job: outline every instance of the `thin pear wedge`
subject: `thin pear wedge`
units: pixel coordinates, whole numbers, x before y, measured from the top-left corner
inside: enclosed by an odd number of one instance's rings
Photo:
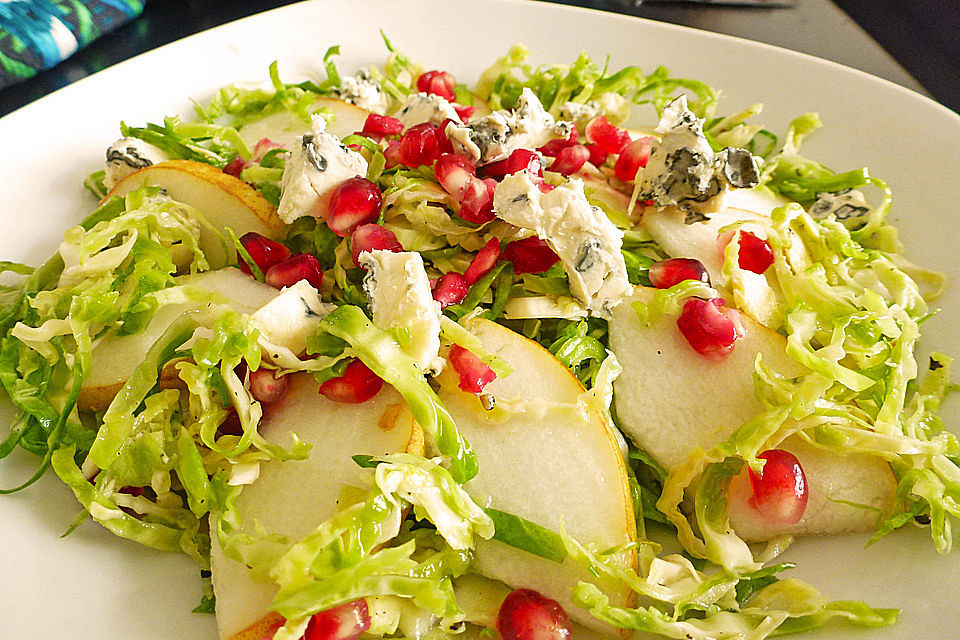
[[[293,113],[284,110],[247,123],[239,131],[241,137],[250,148],[254,147],[258,141],[265,138],[290,151],[298,142],[297,137],[301,135],[309,128],[309,124]],[[321,113],[332,114],[333,118],[327,125],[326,131],[340,138],[362,130],[370,112],[357,106],[335,98],[320,97],[313,103],[322,109]]]
[[[650,303],[654,290],[638,287],[634,295],[616,308],[609,326],[609,345],[623,366],[623,372],[614,384],[616,408],[624,433],[669,471],[683,463],[696,448],[707,450],[728,438],[740,425],[757,415],[763,408],[755,396],[753,374],[758,353],[767,367],[789,378],[806,373],[806,369],[786,355],[784,337],[743,316],[743,333],[732,352],[720,362],[703,358],[691,348],[676,326],[676,316],[665,314],[645,327],[630,304],[635,301]],[[762,521],[747,503],[748,496],[731,493],[729,516],[737,533],[748,540],[764,540],[783,534],[833,533],[875,527],[877,510],[888,511],[892,505],[896,483],[890,466],[879,457],[863,454],[841,455],[811,446],[792,436],[777,446],[796,454],[808,479],[809,501],[801,521],[791,525],[772,525]],[[865,505],[873,510],[853,507],[840,501]]]
[[[171,160],[144,168],[124,178],[114,186],[104,199],[124,195],[145,185],[160,186],[173,199],[196,208],[209,224],[226,237],[224,229],[230,227],[238,236],[250,231],[272,238],[282,237],[284,225],[273,206],[252,187],[240,180],[210,165],[189,160]],[[208,229],[201,228],[199,244],[212,268],[217,269],[233,262],[234,251],[228,237],[226,242]]]
[[[457,374],[447,368],[438,377],[441,399],[476,453],[480,471],[465,487],[478,503],[519,516],[554,531],[562,530],[579,541],[606,548],[636,541],[636,527],[626,468],[618,441],[606,419],[591,410],[577,411],[576,402],[585,389],[570,371],[540,345],[504,327],[485,320],[476,320],[468,326],[486,347],[508,363],[514,372],[489,384],[484,391],[497,400],[498,409],[487,413],[477,396],[459,390]],[[559,602],[575,621],[610,633],[614,631],[571,602],[571,589],[581,580],[594,580],[584,568],[568,558],[561,564],[492,540],[477,543],[474,568],[481,574],[515,587],[530,587]],[[615,606],[629,606],[634,596],[623,585],[603,585]],[[636,567],[636,551],[629,551],[623,559],[626,564]]]
[[[334,513],[343,487],[362,487],[362,470],[350,457],[357,454],[378,455],[401,452],[423,455],[424,449],[423,432],[413,420],[401,396],[391,387],[385,386],[376,397],[362,404],[343,404],[330,401],[318,393],[318,386],[310,373],[291,374],[287,392],[282,400],[266,409],[259,430],[264,437],[285,446],[290,444],[292,433],[313,446],[307,460],[262,463],[258,479],[244,488],[237,502],[237,508],[246,526],[259,522],[273,534],[287,536],[292,542],[302,538]],[[258,640],[281,618],[269,609],[277,589],[271,582],[257,580],[243,564],[223,554],[215,534],[212,538],[211,567],[213,584],[217,601],[216,613],[220,638],[235,640]]]

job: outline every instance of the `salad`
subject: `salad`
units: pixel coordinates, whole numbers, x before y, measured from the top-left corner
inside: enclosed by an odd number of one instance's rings
[[[801,114],[781,137],[757,124],[760,106],[723,115],[715,88],[658,70],[607,70],[583,55],[571,63],[534,66],[518,44],[468,87],[440,68],[421,67],[388,44],[387,63],[341,76],[332,47],[315,79],[286,82],[275,64],[265,85],[232,84],[197,106],[195,119],[121,125],[121,139],[107,144],[105,167],[85,181],[101,203],[66,234],[57,253],[39,267],[3,263],[23,280],[4,290],[0,380],[19,412],[0,452],[21,447],[39,456],[37,472],[19,490],[51,470],[75,492],[83,513],[122,538],[192,557],[209,589],[198,610],[216,613],[222,638],[442,637],[480,634],[521,640],[649,633],[672,638],[763,637],[843,622],[869,626],[893,624],[897,612],[854,600],[829,602],[777,560],[793,536],[870,529],[880,538],[903,526],[927,526],[938,550],[949,552],[958,485],[957,443],[935,414],[950,381],[947,355],[918,364],[913,351],[939,280],[905,260],[887,216],[890,191],[864,168],[836,172],[800,154],[802,141],[821,125],[815,114]],[[642,131],[625,126],[636,108],[656,125]],[[692,380],[710,380],[693,395],[676,392]]]

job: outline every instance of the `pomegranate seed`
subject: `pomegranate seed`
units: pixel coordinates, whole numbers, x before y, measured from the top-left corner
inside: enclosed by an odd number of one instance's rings
[[[516,589],[509,594],[500,607],[497,619],[497,628],[504,640],[569,640],[572,636],[571,622],[563,607],[557,602],[529,589]]]
[[[466,187],[458,214],[465,221],[478,224],[482,224],[493,220],[495,216],[493,209],[493,200],[496,181],[492,179],[481,180],[477,178],[473,178]]]
[[[402,163],[408,167],[414,168],[423,165],[432,165],[440,153],[438,136],[439,128],[431,123],[422,123],[412,127],[405,132],[400,141],[400,156]]]
[[[444,153],[438,157],[434,170],[435,177],[444,189],[458,201],[462,201],[472,179],[476,178],[476,167],[465,157],[450,153]]]
[[[374,113],[370,113],[367,117],[362,130],[362,134],[371,134],[379,136],[394,136],[403,134],[403,125],[400,120],[392,117]]]
[[[576,125],[571,122],[571,131],[569,136],[565,139],[551,140],[538,149],[544,156],[555,157],[564,149],[578,143],[579,135]]]
[[[710,285],[709,274],[703,264],[698,260],[690,258],[673,258],[657,262],[649,267],[648,278],[653,286],[660,289],[668,289],[683,281],[690,280],[697,280]]]
[[[596,167],[603,165],[606,159],[609,154],[601,149],[598,145],[592,143],[584,145],[590,153],[589,161]]]
[[[455,272],[449,272],[441,277],[433,289],[433,298],[441,303],[441,307],[444,308],[452,304],[458,304],[463,301],[469,289],[469,285],[463,275]]]
[[[218,428],[217,431],[218,436],[223,435],[243,436],[243,427],[238,414],[232,406],[227,409],[227,414],[223,421]]]
[[[505,246],[502,258],[514,264],[514,274],[533,273],[540,273],[548,269],[560,260],[559,256],[553,251],[545,241],[536,236],[530,237],[512,242]]]
[[[739,245],[738,263],[741,268],[762,275],[774,262],[774,253],[769,243],[765,240],[748,231],[741,231]]]
[[[563,175],[568,176],[580,171],[589,158],[590,154],[589,150],[583,145],[576,144],[565,148],[558,153],[554,162],[550,167],[550,170],[559,173]]]
[[[382,203],[382,194],[376,184],[366,178],[357,176],[344,181],[335,188],[331,196],[326,222],[330,229],[340,237],[347,237],[359,226],[376,221],[380,214]]]
[[[454,103],[452,105],[455,111],[462,122],[467,122],[476,110],[476,108],[472,106],[467,106]]]
[[[501,252],[499,239],[494,237],[490,239],[487,243],[476,255],[464,273],[464,279],[468,285],[472,285],[489,272],[497,263],[500,257]]]
[[[809,495],[805,474],[799,461],[792,453],[777,448],[760,453],[757,457],[766,461],[759,475],[749,468],[748,472],[752,493],[749,503],[768,521],[775,524],[793,524],[799,521],[803,515]]]
[[[633,141],[622,149],[614,167],[614,173],[617,178],[625,182],[634,181],[640,168],[646,166],[650,155],[653,139],[652,137],[644,137]]]
[[[290,257],[290,250],[284,245],[254,232],[248,232],[239,239],[241,244],[264,274],[274,265]],[[252,275],[251,269],[244,259],[239,259],[238,268],[245,273]]]
[[[255,145],[253,151],[253,160],[259,163],[268,152],[274,149],[279,149],[283,146],[265,137],[259,140]]]
[[[494,371],[488,366],[482,362],[478,356],[458,345],[452,345],[448,355],[448,360],[460,378],[459,388],[469,393],[480,394],[485,386],[496,378]]]
[[[370,628],[371,620],[366,600],[361,598],[315,614],[311,618],[304,633],[302,640],[355,640]]]
[[[390,140],[387,147],[383,152],[385,160],[385,169],[390,169],[403,164],[401,150],[401,145],[399,141],[395,140]]]
[[[241,172],[250,164],[239,155],[231,160],[228,164],[223,167],[222,171],[227,174],[239,179]]]
[[[319,386],[319,393],[333,401],[348,404],[357,404],[362,403],[376,396],[383,386],[383,381],[358,359],[350,362],[345,369],[343,375],[327,380]]]
[[[286,392],[289,382],[287,376],[276,377],[276,371],[262,367],[251,372],[249,378],[249,383],[251,395],[258,401],[264,404],[271,404],[280,400]]]
[[[731,352],[739,335],[737,324],[730,316],[731,312],[726,308],[723,300],[718,298],[707,300],[696,298],[690,298],[686,302],[680,315],[677,320],[677,325],[681,333],[693,349],[710,360],[721,360]]]
[[[542,176],[543,170],[543,163],[541,158],[538,153],[529,149],[517,149],[511,153],[511,155],[502,160],[488,164],[483,167],[483,172],[484,176],[501,179],[506,176],[525,170],[536,176]]]
[[[455,80],[452,75],[444,71],[433,70],[424,73],[418,77],[416,84],[418,92],[434,94],[452,102],[456,100],[455,87]]]
[[[317,258],[311,254],[295,254],[289,258],[272,266],[266,273],[266,283],[278,289],[293,285],[301,280],[305,280],[316,289],[320,291],[323,280],[323,274],[321,266]]]
[[[384,250],[401,253],[404,249],[393,232],[378,224],[366,224],[355,229],[351,236],[351,254],[354,264],[359,267],[359,256],[363,251]]]
[[[597,116],[590,120],[585,129],[585,134],[588,140],[598,145],[604,152],[616,154],[620,153],[623,148],[631,142],[631,139],[628,132],[613,125],[606,118],[606,116]]]

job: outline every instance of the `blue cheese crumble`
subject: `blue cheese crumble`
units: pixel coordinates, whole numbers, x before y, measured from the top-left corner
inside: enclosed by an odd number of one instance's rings
[[[137,138],[125,137],[113,143],[106,151],[106,158],[104,183],[108,190],[124,178],[143,168],[169,160],[167,154],[158,148]]]
[[[281,180],[281,196],[278,208],[278,216],[287,224],[300,217],[311,216],[322,218],[326,215],[333,190],[344,180],[360,175],[366,175],[367,162],[360,154],[348,148],[335,136],[326,132],[326,121],[321,115],[313,115],[310,130],[298,139],[300,143],[292,149],[287,158]]]
[[[466,157],[476,164],[481,165],[507,158],[514,150],[523,148],[535,149],[554,139],[568,138],[572,129],[572,123],[564,121],[556,121],[543,107],[536,95],[528,88],[524,88],[513,111],[499,110],[467,124],[449,123],[445,131],[456,153]]]
[[[584,103],[572,102],[566,102],[559,108],[559,116],[564,120],[572,121],[582,133],[592,118],[599,116],[605,116],[610,123],[616,126],[623,124],[630,116],[630,104],[622,95],[612,92],[606,92]]]
[[[383,115],[388,107],[388,97],[377,80],[371,74],[369,69],[363,68],[354,76],[342,77],[340,87],[333,92],[335,96],[344,101],[355,105],[362,109]]]
[[[494,211],[499,218],[513,225],[533,231],[557,253],[569,281],[571,292],[591,312],[606,316],[632,290],[621,251],[623,235],[597,207],[591,206],[585,195],[582,180],[571,179],[548,193],[542,193],[527,171],[522,171],[506,177],[496,188],[494,198]]]
[[[436,95],[421,92],[409,95],[401,106],[396,115],[406,130],[413,126],[428,122],[435,125],[441,125],[447,118],[458,124],[463,124],[451,103],[444,98]]]
[[[815,202],[810,206],[809,213],[814,219],[823,220],[831,216],[848,228],[855,229],[863,225],[866,217],[870,214],[871,209],[862,192],[856,189],[847,189],[833,193],[819,193]]]

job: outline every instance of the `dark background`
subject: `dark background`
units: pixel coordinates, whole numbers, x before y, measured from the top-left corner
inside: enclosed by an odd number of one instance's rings
[[[291,3],[295,0],[153,0],[148,2],[142,16],[98,40],[52,69],[42,72],[32,79],[0,91],[0,116],[70,83],[132,56],[200,31],[259,12]],[[889,53],[938,101],[956,112],[960,112],[960,0],[833,0]],[[692,5],[675,2],[665,3],[649,2],[636,7],[631,0],[552,0],[561,4],[616,11],[636,16],[683,24]],[[779,11],[774,8],[756,9],[727,8],[731,11]],[[713,7],[703,11],[721,11],[725,9]]]

